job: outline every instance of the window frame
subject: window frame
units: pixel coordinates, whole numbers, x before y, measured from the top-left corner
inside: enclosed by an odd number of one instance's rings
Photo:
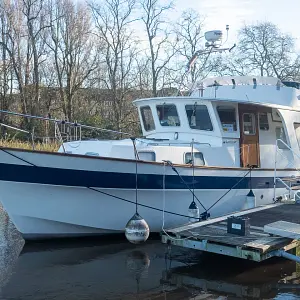
[[[268,116],[268,112],[260,112],[259,111],[258,116],[259,130],[262,131],[269,131],[270,129],[270,125]],[[263,114],[265,114],[267,118],[267,122],[268,128],[266,129],[262,129],[261,127],[261,123],[260,116]]]
[[[220,121],[220,128],[222,133],[225,134],[235,134],[239,132],[239,126],[238,111],[237,107],[233,105],[226,105],[218,103],[215,107],[215,110],[218,117],[219,123]],[[228,131],[224,131],[221,119],[219,114],[218,107],[226,107],[234,109],[235,120],[236,124],[236,130],[231,131],[233,132]]]
[[[257,134],[256,125],[256,118],[254,113],[250,112],[244,112],[242,115],[242,131],[244,135],[249,136],[255,136]],[[249,115],[253,115],[254,119],[254,124],[253,129],[254,127],[254,133],[248,134],[250,133],[245,133],[244,126],[244,115],[247,115],[245,114]]]
[[[293,122],[294,130],[295,134],[299,149],[300,149],[300,136],[298,140],[298,138],[296,132],[296,130],[295,125],[299,125],[300,128],[300,122]]]
[[[186,106],[194,106],[196,102],[193,104],[189,104],[185,103],[184,105],[185,115],[186,113],[187,124],[188,124],[190,129],[193,130],[201,131],[206,132],[213,132],[215,131],[213,122],[211,117],[211,113],[207,105],[205,104],[197,104],[197,106],[202,106],[206,107],[212,128],[212,130],[199,129],[195,128],[191,128],[190,121],[189,123],[189,118],[187,113]]]
[[[138,151],[138,155],[139,157],[140,153],[152,153],[154,156],[154,160],[150,160],[150,161],[152,161],[156,162],[156,155],[155,151],[149,150],[140,150],[142,151]],[[145,160],[145,161],[149,161],[149,160]]]
[[[288,146],[290,146],[288,141],[287,138],[287,137],[284,126],[283,127],[283,123],[282,126],[275,126],[275,132],[276,140],[280,138],[277,137],[277,129],[282,129],[284,133],[285,139],[284,143],[285,142]],[[284,144],[282,144],[280,142],[278,143],[277,144],[278,149],[285,150],[290,149]],[[279,145],[281,144],[281,146]]]
[[[156,129],[156,124],[155,126],[154,116],[152,112],[151,106],[149,105],[142,105],[144,106],[140,106],[139,111],[141,116],[142,122],[143,127],[145,131],[149,132],[157,130]],[[145,124],[144,114],[143,114],[142,110],[146,108],[149,108],[151,113],[152,118],[154,127],[153,129],[146,129]]]
[[[176,104],[172,103],[166,103],[164,104],[158,104],[155,106],[156,110],[156,114],[159,121],[159,123],[161,127],[180,127],[181,125],[181,121],[179,116],[178,111]],[[179,125],[162,125],[159,118],[158,113],[158,107],[163,107],[166,106],[174,106],[176,110],[177,116],[179,121]]]
[[[194,155],[197,154],[201,154],[203,163],[203,165],[196,165],[195,163],[195,166],[205,166],[206,164],[206,163],[203,152],[197,151],[196,153],[194,150]],[[183,157],[183,163],[187,165],[189,164],[187,163],[186,162],[186,155],[189,154],[191,155],[192,153],[192,151],[188,152],[184,152]]]

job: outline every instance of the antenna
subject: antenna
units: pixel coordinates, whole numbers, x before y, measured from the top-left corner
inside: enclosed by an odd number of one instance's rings
[[[202,54],[208,54],[208,56],[212,53],[221,53],[227,51],[231,51],[236,45],[235,43],[233,47],[227,48],[219,48],[222,46],[226,43],[228,39],[229,25],[226,25],[226,40],[222,44],[223,32],[220,30],[213,30],[205,32],[205,37],[206,41],[205,45],[206,49],[204,50],[199,50],[195,52],[189,61],[187,65],[187,71],[190,71],[191,68],[194,64],[198,57]]]
[[[185,75],[191,70],[197,59],[200,55],[207,54],[203,64],[202,63],[202,68],[204,67],[210,55],[210,54],[214,53],[231,52],[236,45],[236,44],[229,48],[219,48],[222,46],[226,43],[228,39],[229,25],[226,25],[226,39],[224,43],[222,43],[223,33],[221,30],[213,30],[205,32],[205,37],[206,41],[205,46],[206,49],[202,50],[199,50],[195,52],[188,62],[185,73],[182,77],[182,81],[183,81],[184,75]],[[189,92],[194,89],[194,87],[195,83],[193,82],[192,86]],[[182,84],[182,82],[181,82],[179,86],[179,91]]]

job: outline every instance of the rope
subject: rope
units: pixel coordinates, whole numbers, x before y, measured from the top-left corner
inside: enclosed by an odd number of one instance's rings
[[[206,212],[207,210],[201,202],[193,192],[188,185],[184,180],[182,177],[173,165],[171,161],[166,160],[162,160],[165,162],[169,165],[170,165],[174,172],[179,176],[182,181],[186,186],[192,194],[194,197],[199,203]]]
[[[136,179],[135,177],[136,181],[135,183],[136,185],[136,215],[138,212],[138,155],[137,150],[135,146],[135,140],[133,137],[132,139],[134,150],[135,159]]]
[[[51,118],[44,117],[31,115],[14,112],[0,109],[0,113],[28,118],[41,120],[64,124],[69,125],[71,125],[75,127],[79,127],[87,129],[96,130],[107,132],[115,133],[119,134],[123,134],[129,136],[131,136],[131,134],[125,132],[113,130],[106,129],[88,125],[86,125],[74,122],[71,122],[63,120],[59,120]]]
[[[163,180],[163,202],[162,219],[162,229],[163,233],[169,237],[170,239],[174,240],[178,240],[178,241],[182,240],[186,240],[193,236],[182,238],[175,238],[171,236],[165,231],[164,226],[165,220],[164,216],[165,210],[165,182],[166,166],[167,161],[164,161],[164,165]]]
[[[171,240],[177,241],[181,241],[189,239],[196,236],[206,237],[213,238],[228,238],[228,236],[224,235],[203,235],[195,233],[188,231],[191,235],[183,238],[176,238],[168,234],[164,228],[165,218],[164,220],[165,204],[165,173],[166,167],[165,169],[166,163],[164,160],[164,164],[163,183],[163,203],[162,226],[162,230],[165,235]],[[239,236],[237,236],[233,238],[242,239],[253,239],[253,237]],[[243,179],[244,179],[251,170],[250,170],[237,184]],[[278,239],[283,237],[271,237],[274,239]],[[222,199],[220,198],[218,201],[219,201]],[[227,194],[229,192],[228,190]],[[224,197],[224,196],[225,195],[221,196]]]
[[[36,167],[38,166],[34,164],[27,161],[26,160],[19,157],[18,156],[11,153],[6,150],[4,150],[4,149],[0,147],[0,151],[1,150],[6,153],[24,162],[32,166]]]
[[[135,204],[135,202],[127,199],[110,194],[96,189],[91,187],[86,187],[86,188],[91,190],[117,199],[120,200],[130,203]],[[143,204],[138,203],[139,206],[155,210],[161,212],[163,212],[163,211],[163,210],[158,208]],[[189,216],[173,212],[169,211],[164,211],[166,213],[167,213],[178,216],[183,217],[189,218]]]
[[[211,209],[213,207],[223,198],[236,186],[251,172],[251,168],[250,171],[249,171],[235,184],[224,194],[212,205],[209,207],[207,211]]]

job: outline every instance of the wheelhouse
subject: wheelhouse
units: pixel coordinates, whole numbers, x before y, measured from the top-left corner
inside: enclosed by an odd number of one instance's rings
[[[175,143],[179,146],[194,141],[195,147],[202,157],[200,164],[204,163],[215,166],[242,167],[273,168],[276,149],[275,145],[277,139],[277,148],[284,153],[279,167],[288,168],[291,160],[298,161],[300,140],[300,119],[299,90],[293,86],[281,83],[276,79],[263,77],[245,80],[245,77],[226,78],[210,79],[203,83],[188,97],[170,97],[135,100],[135,104],[138,108],[144,138],[150,141],[164,141],[168,143]]]

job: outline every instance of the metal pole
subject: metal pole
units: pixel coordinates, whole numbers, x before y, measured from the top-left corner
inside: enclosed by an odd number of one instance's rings
[[[192,139],[192,161],[193,175],[193,203],[194,201],[194,195],[195,197],[194,192],[194,139]]]
[[[300,257],[289,253],[281,249],[282,250],[278,250],[274,252],[274,255],[279,257],[283,257],[290,260],[294,261],[298,263],[300,263]]]
[[[274,174],[274,185],[273,198],[274,203],[276,199],[276,189],[277,173],[277,146],[278,141],[276,138],[275,149],[275,159]]]

